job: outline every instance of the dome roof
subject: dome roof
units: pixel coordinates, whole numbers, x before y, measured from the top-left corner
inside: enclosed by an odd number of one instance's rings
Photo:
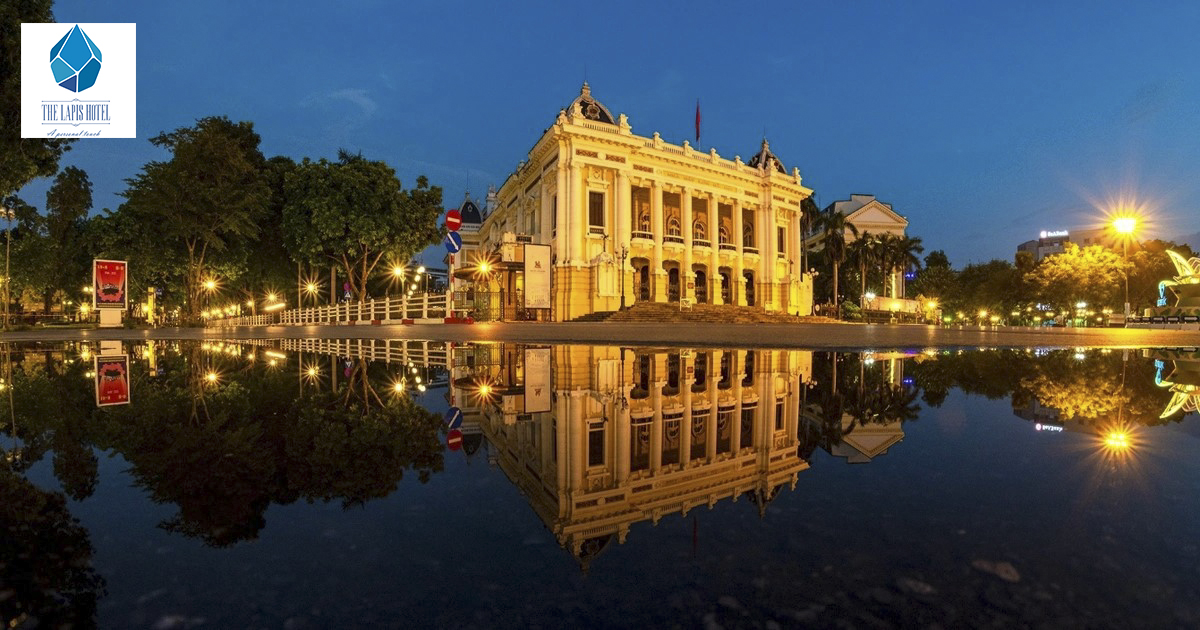
[[[476,204],[468,199],[463,202],[460,209],[461,220],[463,224],[482,224],[482,219],[480,211]]]
[[[590,88],[586,80],[582,85],[580,95],[570,104],[567,110],[568,112],[573,111],[576,104],[578,103],[585,118],[611,124],[616,124],[616,120],[605,106],[594,99],[590,93]]]
[[[769,142],[764,138],[759,152],[752,157],[748,162],[748,166],[755,168],[762,166],[766,168],[772,168],[785,175],[788,173],[783,163],[769,150]]]

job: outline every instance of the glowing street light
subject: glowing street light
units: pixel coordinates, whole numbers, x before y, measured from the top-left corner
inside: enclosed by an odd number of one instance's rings
[[[1124,313],[1127,317],[1130,313],[1128,274],[1128,242],[1132,239],[1138,223],[1137,218],[1133,216],[1123,216],[1113,219],[1112,224],[1113,228],[1121,237],[1123,248],[1123,258],[1125,263],[1126,269],[1124,274],[1125,278],[1125,288]]]

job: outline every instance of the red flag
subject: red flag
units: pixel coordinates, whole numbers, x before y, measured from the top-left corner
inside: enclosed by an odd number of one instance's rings
[[[700,137],[701,119],[701,115],[699,103],[698,98],[697,100],[695,118],[695,123],[696,141],[699,145]]]

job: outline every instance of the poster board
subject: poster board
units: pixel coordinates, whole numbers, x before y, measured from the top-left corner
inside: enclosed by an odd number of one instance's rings
[[[525,244],[524,249],[524,285],[525,309],[549,309],[551,305],[551,266],[550,262],[551,250],[550,245],[543,245]]]
[[[94,259],[93,264],[93,307],[97,309],[126,309],[128,304],[127,285],[127,261]]]

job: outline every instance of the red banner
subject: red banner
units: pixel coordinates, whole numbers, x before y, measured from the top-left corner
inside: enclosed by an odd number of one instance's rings
[[[93,292],[95,308],[110,308],[123,309],[127,307],[127,261],[102,260],[96,259],[93,264]]]
[[[94,364],[96,400],[98,406],[126,404],[130,403],[130,395],[129,364],[128,355],[115,355],[111,356],[96,356]]]

